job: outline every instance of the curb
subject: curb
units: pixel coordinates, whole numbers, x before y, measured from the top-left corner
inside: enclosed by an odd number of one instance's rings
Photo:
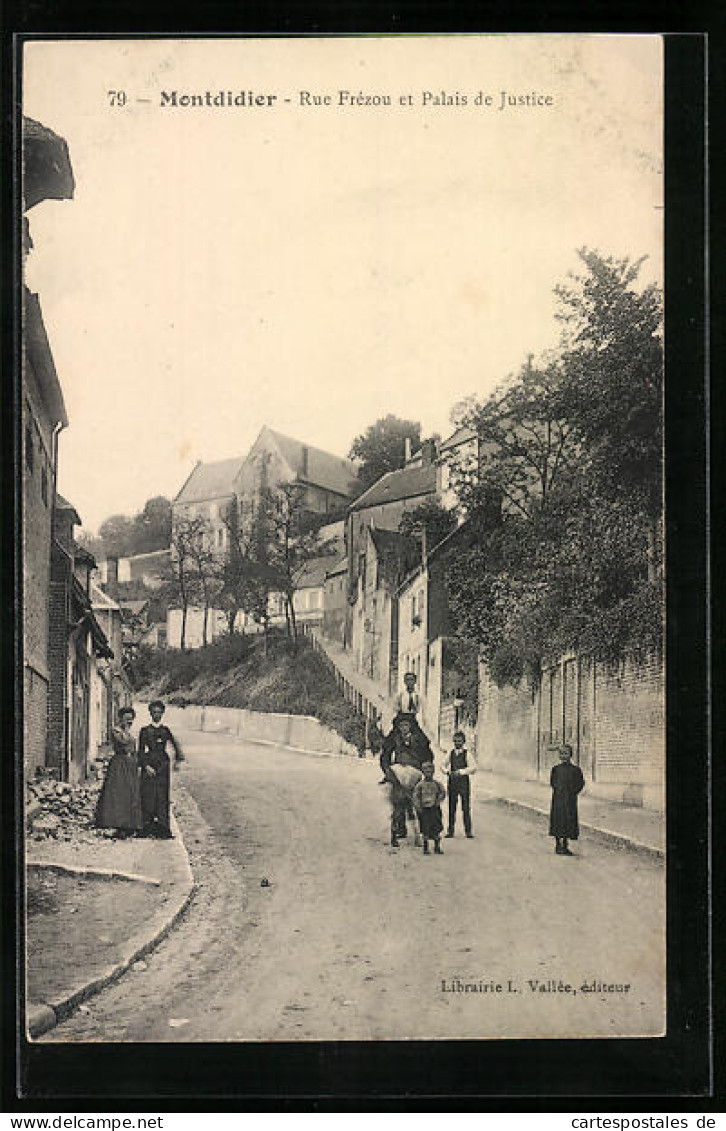
[[[257,738],[249,738],[242,736],[237,736],[242,743],[258,745],[271,746],[290,752],[312,756],[320,757],[353,759],[358,760],[358,755],[353,753],[329,751],[315,751],[304,748],[295,747],[269,740]],[[198,734],[212,733],[199,731]],[[360,761],[365,760],[361,757]]]
[[[616,845],[623,849],[645,855],[660,863],[664,862],[666,853],[664,849],[639,841],[633,837],[584,822],[580,820],[580,830],[585,833],[592,839],[611,846]],[[549,812],[533,804],[500,796],[487,791],[487,799],[493,801],[498,805],[519,811],[544,821],[549,821]],[[478,796],[483,796],[481,791]]]
[[[27,869],[36,868],[73,875],[93,877],[101,879],[118,879],[144,883],[155,886],[160,886],[161,880],[141,874],[105,868],[95,868],[91,866],[70,864],[58,861],[27,860]]]
[[[26,1003],[26,1025],[28,1038],[32,1040],[42,1035],[70,1016],[80,1004],[110,984],[118,980],[133,964],[157,946],[176,924],[188,907],[196,888],[187,851],[175,816],[171,814],[171,825],[184,853],[186,875],[183,890],[173,909],[160,912],[143,931],[138,933],[127,942],[124,957],[89,982],[80,984],[56,1003]]]

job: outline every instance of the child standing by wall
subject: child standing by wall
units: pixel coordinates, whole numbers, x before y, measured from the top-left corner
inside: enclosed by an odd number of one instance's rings
[[[579,839],[578,809],[577,808],[578,796],[584,787],[584,779],[580,767],[572,764],[572,747],[565,743],[559,750],[560,763],[552,768],[550,782],[553,792],[551,805],[549,834],[556,839],[555,853],[570,856],[574,855],[568,847],[568,839]]]

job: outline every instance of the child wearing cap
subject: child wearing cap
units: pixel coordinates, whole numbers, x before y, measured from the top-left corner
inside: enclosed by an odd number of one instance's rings
[[[447,795],[442,784],[434,778],[434,764],[431,760],[422,764],[421,769],[424,777],[415,787],[413,791],[413,803],[418,815],[420,829],[423,839],[423,854],[429,854],[428,839],[434,839],[434,853],[443,854],[440,842],[443,825],[441,803]]]

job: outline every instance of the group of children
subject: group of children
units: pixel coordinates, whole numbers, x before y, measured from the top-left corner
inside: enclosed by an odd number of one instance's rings
[[[441,843],[443,828],[442,804],[448,794],[448,826],[446,839],[454,836],[457,807],[460,801],[466,838],[473,838],[471,811],[471,777],[477,770],[476,757],[466,749],[466,735],[460,730],[453,734],[453,745],[441,768],[447,779],[447,790],[434,776],[435,768],[429,744],[416,721],[420,700],[415,690],[416,678],[415,673],[406,673],[404,680],[405,688],[396,699],[397,713],[392,730],[394,736],[399,726],[406,735],[413,725],[420,735],[428,752],[418,763],[422,776],[411,790],[409,796],[417,817],[425,854],[429,855],[429,841],[434,840],[434,854],[443,854]],[[549,833],[555,840],[555,854],[573,856],[567,843],[579,837],[577,805],[578,795],[584,787],[584,779],[580,767],[572,764],[572,747],[566,743],[559,748],[560,764],[553,767],[550,777],[552,792]],[[383,781],[393,785],[391,843],[396,848],[400,836],[405,836],[406,792],[391,772],[391,758],[415,765],[415,761],[406,758],[404,741],[404,756],[396,758],[396,742],[384,745],[380,763],[384,773]]]
[[[172,837],[170,822],[170,777],[171,761],[167,746],[173,747],[175,770],[184,759],[180,745],[169,728],[161,722],[165,709],[162,701],[156,700],[148,704],[152,722],[141,729],[137,743],[130,732],[136,714],[132,707],[124,707],[119,711],[118,724],[112,731],[113,754],[109,762],[96,809],[95,822],[97,827],[115,830],[116,837],[149,836],[167,839]]]

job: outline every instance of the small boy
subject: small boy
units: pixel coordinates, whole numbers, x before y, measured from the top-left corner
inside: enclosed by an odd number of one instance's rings
[[[423,854],[429,854],[428,840],[434,839],[434,854],[443,854],[440,842],[443,825],[441,803],[447,795],[442,784],[434,778],[434,763],[430,761],[422,764],[421,768],[424,778],[413,788],[413,803],[418,815],[420,829],[423,839]]]
[[[584,787],[584,778],[580,767],[572,764],[572,747],[568,744],[563,744],[559,751],[560,764],[552,768],[550,782],[553,792],[551,805],[549,834],[555,838],[555,853],[569,856],[573,855],[568,846],[568,839],[579,839],[578,808],[578,796]]]
[[[478,769],[476,758],[465,748],[466,738],[462,730],[457,730],[452,737],[454,745],[441,768],[448,778],[448,829],[445,837],[450,838],[454,836],[454,832],[457,804],[460,797],[465,833],[467,838],[473,838],[471,815],[471,787],[470,778]]]

